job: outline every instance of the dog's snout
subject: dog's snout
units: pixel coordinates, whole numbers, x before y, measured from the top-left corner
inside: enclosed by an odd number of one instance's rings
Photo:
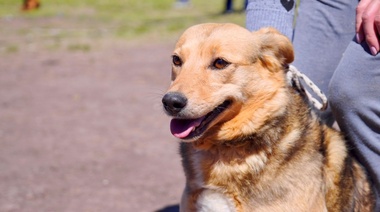
[[[187,99],[183,94],[176,92],[170,92],[166,94],[165,94],[163,98],[162,97],[162,102],[165,109],[170,115],[175,115],[179,113],[187,104]]]

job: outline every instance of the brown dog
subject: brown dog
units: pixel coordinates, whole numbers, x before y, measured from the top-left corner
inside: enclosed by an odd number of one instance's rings
[[[374,204],[373,195],[364,170],[348,153],[344,139],[339,133],[323,125],[308,105],[302,94],[290,85],[286,79],[286,66],[293,61],[293,49],[290,41],[274,29],[266,28],[252,33],[245,29],[233,24],[202,24],[189,28],[180,38],[173,53],[172,82],[168,91],[162,100],[166,113],[172,117],[171,128],[173,135],[181,139],[181,152],[186,178],[186,184],[181,203],[181,211],[268,211],[272,212],[285,211],[371,211]]]

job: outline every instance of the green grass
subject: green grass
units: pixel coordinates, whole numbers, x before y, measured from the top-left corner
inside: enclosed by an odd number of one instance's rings
[[[17,43],[26,44],[38,44],[42,46],[58,47],[63,46],[68,49],[83,49],[83,47],[79,47],[84,40],[113,39],[120,39],[132,42],[139,40],[149,41],[171,39],[178,36],[182,31],[192,25],[207,22],[230,22],[245,26],[245,13],[238,13],[227,15],[221,15],[225,1],[217,0],[190,0],[191,6],[186,8],[177,9],[173,7],[175,0],[41,0],[42,7],[38,10],[25,13],[20,11],[22,1],[18,0],[0,0],[0,23],[3,27],[0,28],[0,37],[10,46],[21,46]],[[240,9],[243,4],[243,0],[234,1],[236,9]],[[0,51],[5,48],[0,46]],[[9,23],[9,27],[5,26]]]

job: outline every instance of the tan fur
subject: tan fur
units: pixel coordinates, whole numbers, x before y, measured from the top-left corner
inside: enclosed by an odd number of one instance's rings
[[[187,98],[187,105],[177,114],[172,114],[174,118],[191,119],[202,117],[227,100],[233,102],[213,120],[202,135],[181,142],[181,152],[186,178],[186,184],[181,203],[181,211],[320,211],[371,211],[374,202],[370,187],[363,169],[348,153],[344,139],[339,133],[323,125],[310,109],[302,95],[289,85],[285,76],[285,66],[293,61],[293,49],[290,41],[274,29],[266,28],[252,33],[241,27],[231,24],[203,24],[188,28],[178,41],[173,54],[179,57],[183,62],[179,65],[173,65],[172,80],[168,93],[173,92],[180,93]],[[217,58],[222,58],[230,63],[224,69],[216,69],[211,66]]]

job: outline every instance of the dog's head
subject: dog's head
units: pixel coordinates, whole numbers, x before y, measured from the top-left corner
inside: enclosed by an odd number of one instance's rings
[[[171,124],[171,131],[173,135],[185,141],[193,141],[200,138],[204,141],[226,141],[254,133],[260,129],[268,119],[284,112],[284,104],[287,104],[287,84],[284,70],[284,66],[293,61],[293,49],[291,43],[288,39],[273,28],[265,28],[255,32],[250,32],[244,28],[233,24],[200,24],[192,27],[185,31],[176,44],[172,59],[172,81],[170,87],[162,100],[164,108],[167,114],[173,117]]]

